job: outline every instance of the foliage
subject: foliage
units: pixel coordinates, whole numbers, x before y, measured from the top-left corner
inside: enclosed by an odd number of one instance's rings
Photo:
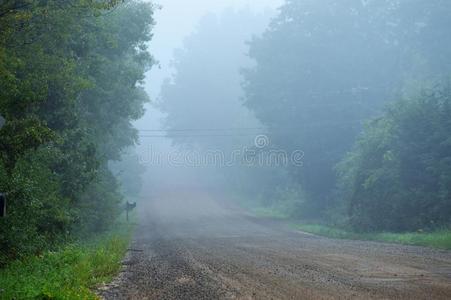
[[[335,205],[337,178],[334,167],[352,147],[366,120],[381,114],[384,106],[398,94],[409,90],[408,86],[416,85],[420,82],[431,82],[450,74],[449,35],[450,18],[445,16],[451,11],[451,2],[436,0],[432,1],[388,0],[384,1],[336,0],[287,0],[264,34],[251,42],[250,56],[256,61],[256,66],[246,69],[244,85],[246,105],[255,112],[257,118],[270,129],[272,141],[285,151],[301,150],[306,154],[303,168],[291,167],[291,176],[302,188],[307,198],[302,208],[305,215],[325,217]],[[392,178],[386,177],[387,183]]]
[[[311,215],[320,214],[330,201],[335,184],[334,166],[352,144],[355,136],[360,131],[360,123],[380,107],[391,91],[398,75],[396,62],[397,54],[392,42],[385,43],[383,22],[375,20],[376,10],[372,7],[364,5],[362,1],[345,1],[324,0],[320,1],[287,1],[262,37],[253,40],[251,44],[250,56],[258,62],[256,66],[245,71],[246,104],[264,124],[270,128],[274,142],[287,151],[302,150],[305,154],[305,162],[302,168],[292,168],[292,174],[302,186],[310,198],[305,207]]]
[[[121,261],[126,251],[129,240],[129,230],[122,229],[95,240],[79,244],[68,245],[61,249],[54,252],[47,252],[38,257],[32,257],[12,263],[6,268],[0,271],[0,299],[99,299],[90,289],[110,280],[119,270],[121,266]]]
[[[450,137],[451,127],[451,90],[447,86],[424,91],[414,99],[405,99],[390,106],[383,117],[370,122],[354,149],[339,166],[339,170],[342,183],[344,201],[347,205],[350,222],[356,230],[415,230],[451,224],[451,141]]]
[[[37,151],[30,152],[19,160],[10,174],[6,174],[5,167],[1,173],[1,189],[11,191],[7,198],[12,199],[8,203],[7,218],[0,219],[0,238],[2,249],[0,253],[0,263],[16,258],[17,253],[35,253],[42,249],[53,245],[64,237],[72,216],[68,199],[61,197],[59,191],[61,182],[48,165],[52,158],[52,151],[47,148],[41,148]]]
[[[143,186],[143,182],[141,177],[146,171],[146,169],[140,160],[141,158],[136,151],[136,149],[131,148],[125,150],[122,156],[121,161],[113,161],[109,163],[109,168],[114,174],[120,183],[120,188],[121,194],[129,198],[139,198]]]
[[[250,197],[248,193],[237,191],[235,191],[235,196],[231,198],[238,205],[257,217],[280,219],[297,219],[302,216],[302,211],[300,210],[303,206],[305,199],[305,195],[302,194],[302,189],[297,186],[282,186],[277,188],[271,193],[268,192],[259,194],[255,193]]]
[[[38,253],[64,240],[70,239],[79,233],[102,231],[108,228],[119,213],[119,203],[122,199],[117,180],[108,168],[108,161],[120,159],[125,148],[137,143],[137,133],[130,123],[144,114],[143,105],[148,99],[142,88],[144,73],[151,67],[153,60],[147,51],[146,44],[151,38],[153,5],[135,1],[104,0],[36,1],[4,1],[0,5],[0,114],[8,121],[0,131],[0,189],[8,193],[8,217],[0,220],[0,265],[25,255]]]

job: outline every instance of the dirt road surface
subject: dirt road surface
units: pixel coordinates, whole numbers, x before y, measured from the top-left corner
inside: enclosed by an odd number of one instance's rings
[[[213,201],[210,195],[198,193],[194,196],[188,193],[166,194],[153,200],[149,207],[141,208],[142,217],[124,264],[124,270],[115,281],[100,293],[106,299],[451,299],[451,251],[443,251],[417,247],[370,242],[337,240],[319,237],[295,231],[287,226],[273,221],[255,219],[225,208]]]

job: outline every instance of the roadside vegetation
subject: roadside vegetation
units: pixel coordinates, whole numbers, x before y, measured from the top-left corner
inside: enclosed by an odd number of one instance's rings
[[[90,299],[96,297],[89,289],[108,280],[117,273],[128,242],[129,228],[116,229],[116,222],[123,211],[125,200],[139,193],[142,168],[138,163],[134,147],[138,140],[138,132],[131,124],[144,114],[144,104],[149,100],[143,88],[144,73],[153,66],[153,59],[147,50],[153,24],[153,5],[139,1],[104,0],[100,1],[83,0],[49,1],[17,0],[0,2],[0,115],[5,122],[0,129],[0,193],[7,193],[6,215],[0,218],[0,299]]]
[[[349,230],[345,230],[324,225],[312,224],[293,224],[294,228],[298,229],[305,232],[326,237],[339,239],[362,240],[376,241],[409,245],[423,246],[451,250],[451,229],[446,229],[429,232],[398,233],[360,233]]]
[[[293,228],[307,233],[336,239],[363,240],[421,246],[436,248],[441,249],[451,250],[451,229],[446,229],[424,230],[420,229],[415,232],[375,232],[355,231],[349,224],[333,225],[328,225],[320,220],[312,220],[308,222],[294,218],[290,214],[288,210],[282,207],[272,207],[245,205],[239,204],[254,216],[261,218],[267,218],[287,221]]]
[[[97,299],[94,289],[109,281],[119,272],[121,265],[121,261],[128,247],[131,227],[123,224],[111,232],[89,240],[65,245],[54,251],[47,251],[38,256],[31,256],[12,263],[0,271],[0,299]]]
[[[138,133],[131,123],[144,115],[144,104],[149,100],[143,88],[144,73],[152,67],[153,60],[147,49],[153,25],[153,5],[144,2],[112,0],[94,1],[76,0],[62,1],[58,0],[42,1],[21,0],[17,1],[3,1],[0,6],[0,114],[6,121],[0,132],[0,192],[7,193],[7,216],[0,219],[0,268],[13,262],[59,248],[67,243],[90,238],[108,231],[124,208],[125,196],[132,181],[135,194],[139,187],[137,183],[142,170],[130,162],[137,158],[132,149],[138,140]]]

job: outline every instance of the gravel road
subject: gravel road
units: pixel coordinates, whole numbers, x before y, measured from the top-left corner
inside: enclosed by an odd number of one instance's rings
[[[124,263],[123,271],[113,283],[103,288],[100,294],[106,299],[451,299],[451,251],[442,251],[425,248],[370,242],[337,240],[319,237],[296,231],[280,223],[267,220],[255,219],[233,210],[227,209],[213,201],[210,195],[199,193],[167,193],[153,200],[152,204],[145,208],[141,208],[141,220]]]

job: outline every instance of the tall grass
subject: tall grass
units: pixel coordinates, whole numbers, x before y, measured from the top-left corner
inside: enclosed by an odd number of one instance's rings
[[[315,224],[315,220],[311,220],[312,224],[301,224],[295,223],[294,227],[302,231],[322,236],[339,239],[361,240],[378,241],[382,242],[431,247],[441,249],[451,250],[451,229],[445,229],[429,232],[395,233],[362,233],[340,228],[317,224]],[[283,219],[292,222],[296,222],[296,220],[290,217],[286,210],[275,207],[253,206],[243,207],[256,217],[279,219]]]
[[[327,237],[341,239],[364,240],[379,241],[391,243],[396,243],[408,245],[413,245],[431,247],[443,249],[451,249],[451,229],[446,229],[430,232],[399,233],[359,233],[316,224],[296,224],[295,227],[302,231]]]
[[[111,280],[120,269],[122,259],[125,254],[128,245],[130,234],[130,228],[122,229],[88,242],[69,245],[56,252],[48,252],[40,256],[29,258],[25,260],[13,262],[0,272],[0,299],[98,299],[91,289],[103,283]]]

